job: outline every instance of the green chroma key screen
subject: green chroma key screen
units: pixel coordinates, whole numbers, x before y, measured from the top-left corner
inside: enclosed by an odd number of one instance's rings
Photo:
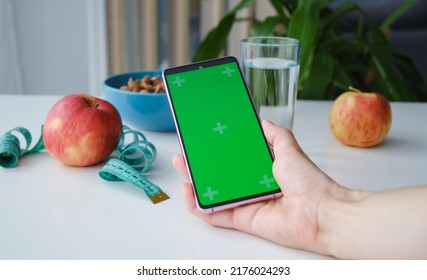
[[[165,78],[168,85],[170,98],[180,133],[181,139],[200,206],[206,208],[277,192],[279,188],[272,175],[272,164],[273,160],[266,141],[262,133],[261,127],[242,78],[237,62],[230,60],[225,64],[204,66],[200,67],[184,68],[176,73],[166,73]]]

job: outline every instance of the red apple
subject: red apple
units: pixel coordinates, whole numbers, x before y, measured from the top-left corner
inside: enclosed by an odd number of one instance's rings
[[[113,151],[118,146],[122,131],[122,124],[120,114],[113,105],[107,101],[96,97],[85,94],[71,94],[62,98],[52,107],[47,116],[43,129],[43,140],[46,148],[49,154],[66,165],[77,166],[89,166],[104,161]]]
[[[334,102],[330,110],[329,119],[330,128],[335,137],[341,142],[349,146],[362,147],[369,147],[374,146],[382,142],[386,137],[390,129],[392,121],[392,117],[391,108],[388,100],[382,95],[378,93],[364,93],[354,88],[350,87],[350,91],[341,94]]]

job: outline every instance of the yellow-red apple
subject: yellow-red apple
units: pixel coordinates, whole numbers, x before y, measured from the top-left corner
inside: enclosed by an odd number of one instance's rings
[[[392,121],[392,117],[391,108],[388,100],[382,95],[378,93],[364,93],[354,88],[350,87],[350,91],[343,93],[334,101],[329,114],[329,123],[331,131],[338,140],[346,145],[358,147],[369,147],[374,146],[382,142],[386,137],[390,129]]]
[[[71,94],[62,98],[52,107],[47,116],[43,129],[43,140],[46,148],[49,154],[66,165],[77,166],[89,166],[103,161],[111,154],[118,144],[122,133],[122,123],[120,115],[116,108],[112,104],[105,100],[85,94]]]

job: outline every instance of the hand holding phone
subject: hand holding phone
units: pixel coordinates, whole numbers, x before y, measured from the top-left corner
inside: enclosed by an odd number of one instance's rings
[[[241,205],[281,196],[281,191],[272,174],[273,155],[263,134],[260,122],[249,91],[235,57],[226,57],[177,67],[166,69],[163,75],[170,104],[190,179],[193,186],[199,210],[206,213],[222,210]]]

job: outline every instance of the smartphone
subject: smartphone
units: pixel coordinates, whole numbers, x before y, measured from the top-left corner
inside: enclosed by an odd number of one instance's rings
[[[235,56],[220,58],[167,69],[163,71],[163,77],[178,136],[190,179],[193,186],[196,200],[199,211],[203,213],[210,213],[267,199],[277,198],[282,195],[281,191],[272,174],[273,154],[262,130],[261,124],[248,87]]]

